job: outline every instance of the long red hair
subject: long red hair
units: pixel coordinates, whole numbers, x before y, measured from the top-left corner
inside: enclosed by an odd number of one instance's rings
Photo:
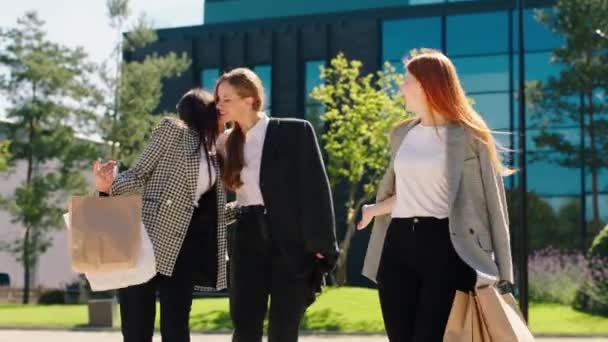
[[[475,111],[468,100],[462,87],[454,65],[449,58],[439,51],[426,49],[420,53],[404,60],[405,67],[420,83],[426,98],[429,109],[433,114],[440,115],[450,122],[459,124],[469,131],[487,148],[490,160],[498,174],[506,175],[514,172],[504,166],[499,156],[494,136],[481,115]]]

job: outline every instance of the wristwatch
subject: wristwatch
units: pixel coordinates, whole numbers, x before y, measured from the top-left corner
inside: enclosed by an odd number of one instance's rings
[[[500,280],[496,285],[496,287],[502,295],[503,294],[508,293],[515,294],[515,285],[512,283],[506,280]]]

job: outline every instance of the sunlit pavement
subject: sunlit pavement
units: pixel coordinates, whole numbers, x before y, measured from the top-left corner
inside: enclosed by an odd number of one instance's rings
[[[5,342],[37,342],[41,341],[50,342],[103,342],[122,341],[120,332],[114,331],[76,331],[54,330],[19,330],[9,329],[7,330],[0,330],[0,341]],[[323,341],[340,342],[352,341],[371,342],[376,342],[387,341],[386,337],[382,336],[337,335],[324,335],[320,336],[310,335],[303,335],[299,340],[303,342],[319,342]],[[229,342],[231,336],[227,334],[219,335],[192,333],[192,342]],[[542,342],[603,342],[607,341],[607,337],[602,338],[538,338],[537,341]],[[157,333],[153,342],[161,342],[160,334]]]

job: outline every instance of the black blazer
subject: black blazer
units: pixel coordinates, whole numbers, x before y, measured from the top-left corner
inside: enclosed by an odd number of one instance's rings
[[[331,190],[319,146],[312,125],[307,121],[296,119],[283,119],[271,118],[267,130],[262,155],[260,175],[260,187],[267,211],[268,222],[280,245],[279,247],[296,276],[306,277],[311,275],[318,267],[315,261],[315,253],[322,253],[326,258],[326,267],[331,268],[335,265],[338,253],[335,229],[335,220]]]

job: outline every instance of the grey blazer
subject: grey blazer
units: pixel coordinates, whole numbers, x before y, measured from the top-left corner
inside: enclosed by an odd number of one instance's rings
[[[513,283],[513,270],[510,245],[508,213],[502,177],[495,172],[486,149],[472,134],[457,124],[450,124],[447,133],[447,156],[449,203],[449,226],[451,241],[457,253],[467,264],[477,271],[477,286],[494,283],[502,279]],[[386,234],[391,218],[390,213],[375,218],[362,273],[371,280],[375,281]],[[395,154],[410,129],[421,122],[418,118],[404,123],[394,129],[390,138],[391,160],[387,170],[378,187],[376,202],[382,201],[395,193],[395,176],[393,166]]]

